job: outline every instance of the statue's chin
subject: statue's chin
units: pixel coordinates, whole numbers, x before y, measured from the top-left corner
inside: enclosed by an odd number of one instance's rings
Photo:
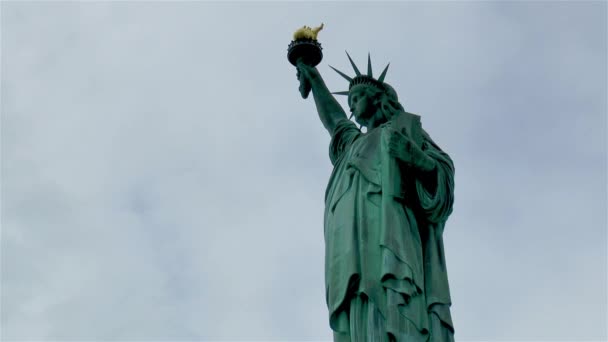
[[[364,126],[367,126],[371,118],[371,117],[370,113],[363,112],[359,112],[355,111],[354,116],[356,122]]]
[[[368,121],[360,117],[357,117],[357,115],[355,115],[355,122],[360,125],[364,127],[367,127]]]
[[[386,121],[382,115],[381,113],[377,112],[373,114],[367,116],[354,114],[355,122],[364,127],[368,128],[374,124],[373,126],[375,127],[380,125]]]

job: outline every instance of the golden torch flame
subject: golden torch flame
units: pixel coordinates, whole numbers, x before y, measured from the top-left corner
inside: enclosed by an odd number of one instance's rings
[[[323,22],[321,25],[315,28],[311,28],[307,26],[304,26],[300,28],[294,32],[293,37],[294,40],[305,39],[311,39],[316,41],[317,39],[318,32],[322,30],[324,26]]]

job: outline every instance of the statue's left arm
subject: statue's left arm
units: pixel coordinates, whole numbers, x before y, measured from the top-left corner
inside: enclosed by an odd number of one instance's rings
[[[454,176],[455,170],[453,162],[449,155],[440,149],[438,145],[433,141],[427,133],[423,129],[423,143],[421,149],[424,153],[432,162],[433,166],[431,170],[424,170],[419,169],[415,171],[415,186],[420,206],[428,221],[438,223],[446,220],[452,211],[454,199]]]
[[[410,174],[414,176],[415,189],[418,196],[418,201],[423,212],[428,221],[437,223],[446,220],[449,215],[452,211],[454,186],[454,166],[450,157],[435,144],[427,133],[422,129],[422,146],[419,146],[407,137],[399,132],[393,131],[389,144],[389,149],[390,153],[404,164],[404,167],[412,171]]]

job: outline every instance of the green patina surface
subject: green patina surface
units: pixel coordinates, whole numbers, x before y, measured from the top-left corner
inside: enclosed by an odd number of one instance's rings
[[[450,311],[451,302],[446,268],[442,235],[446,221],[452,210],[454,185],[454,165],[449,156],[437,146],[422,127],[420,116],[404,111],[393,88],[384,82],[387,68],[378,79],[373,78],[369,57],[367,74],[362,74],[351,60],[356,75],[351,77],[339,71],[349,82],[349,90],[337,93],[347,95],[351,113],[357,123],[367,129],[364,133],[347,115],[327,88],[317,69],[300,61],[296,62],[303,98],[311,89],[320,119],[331,136],[329,156],[334,167],[326,190],[324,223],[325,245],[325,281],[329,320],[336,341],[453,341],[454,331]]]

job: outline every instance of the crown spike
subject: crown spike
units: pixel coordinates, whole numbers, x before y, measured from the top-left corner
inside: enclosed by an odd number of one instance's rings
[[[371,57],[369,51],[368,53],[368,61],[367,72],[367,76],[374,78],[373,77],[371,62]]]
[[[379,82],[383,82],[385,77],[390,64],[389,62],[381,74],[378,79]]]
[[[339,74],[348,81],[351,82],[352,80],[353,79],[342,72],[330,65],[330,69],[331,68]]]
[[[357,67],[351,58],[347,51],[345,51],[352,66],[356,74],[356,76],[360,76],[361,74]]]
[[[332,94],[339,95],[343,95],[347,96],[349,95],[349,91],[341,91],[337,92],[332,92]]]

